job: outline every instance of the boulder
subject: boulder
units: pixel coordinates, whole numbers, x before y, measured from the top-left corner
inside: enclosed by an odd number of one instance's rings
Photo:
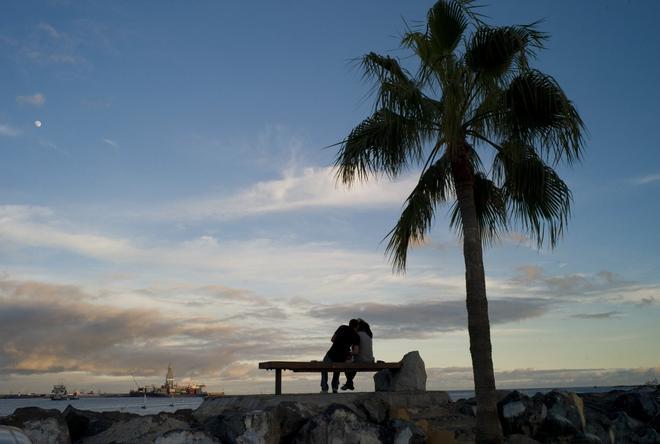
[[[303,426],[293,438],[292,442],[300,444],[312,443],[317,444],[333,444],[337,443],[352,444],[378,444],[382,443],[381,436],[382,431],[379,426],[361,419],[350,409],[339,404],[333,404],[320,414],[313,417],[306,423]]]
[[[542,399],[547,409],[547,415],[542,426],[543,434],[551,436],[569,436],[584,432],[586,427],[586,418],[584,410],[584,403],[580,397],[574,393],[557,391],[553,391],[543,395],[534,396],[535,399]]]
[[[154,444],[221,444],[220,441],[202,431],[178,430],[172,430],[157,438],[154,442]]]
[[[425,369],[425,365],[418,351],[414,351],[406,354],[402,360],[402,367],[397,370],[388,369],[377,372],[374,376],[375,391],[425,391],[427,377]]]
[[[70,444],[71,440],[66,422],[61,412],[55,409],[43,409],[35,407],[17,408],[12,415],[0,418],[0,424],[16,427],[22,430],[30,439],[33,443],[46,444]]]
[[[32,443],[28,436],[20,429],[12,426],[0,425],[0,443],[7,444],[32,444]]]
[[[99,412],[79,410],[70,405],[64,410],[63,415],[69,430],[71,440],[75,442],[85,437],[96,435],[110,428],[115,422],[122,421],[126,421],[139,415],[127,413],[113,412]]]
[[[119,420],[113,423],[111,427],[98,434],[86,437],[78,442],[85,444],[125,444],[141,442],[153,442],[167,433],[171,431],[189,431],[191,428],[188,422],[176,417],[175,415],[162,413],[157,415],[139,416]]]
[[[522,434],[535,437],[547,416],[547,408],[540,397],[531,398],[517,391],[511,392],[498,402],[498,411],[504,434]]]
[[[660,435],[651,427],[635,419],[630,417],[624,412],[619,412],[612,422],[612,424],[614,431],[614,442],[639,443],[660,443]]]
[[[537,441],[524,434],[512,434],[505,437],[504,444],[541,444]]]
[[[655,393],[648,391],[632,391],[623,394],[617,397],[614,402],[614,406],[618,410],[624,411],[629,416],[644,422],[649,422],[657,415],[660,413],[660,407],[656,399]]]
[[[387,420],[388,414],[389,409],[388,404],[381,399],[369,398],[359,402],[355,405],[363,411],[369,421],[376,423],[381,423]]]
[[[427,440],[426,434],[422,428],[415,424],[409,421],[397,419],[393,419],[388,425],[388,429],[387,434],[393,438],[393,444],[425,444]]]

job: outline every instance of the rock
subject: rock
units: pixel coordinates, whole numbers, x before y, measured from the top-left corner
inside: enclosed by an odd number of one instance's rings
[[[131,418],[139,416],[134,414],[115,412],[97,412],[82,410],[78,410],[70,405],[64,410],[63,415],[69,430],[71,440],[75,442],[85,437],[98,434],[110,428],[115,422],[122,421],[126,421]]]
[[[660,411],[660,407],[655,399],[655,395],[653,392],[645,391],[638,391],[636,392],[627,392],[617,397],[614,402],[614,405],[617,410],[622,410],[629,416],[644,422],[647,422],[654,418]]]
[[[20,429],[12,426],[0,425],[0,443],[7,444],[32,444],[28,436]]]
[[[425,369],[425,365],[418,351],[414,351],[406,354],[402,360],[402,367],[397,370],[381,370],[374,375],[375,391],[425,391],[427,377]]]
[[[580,433],[571,439],[572,444],[600,444],[603,442],[597,435],[589,433]]]
[[[167,433],[171,431],[189,431],[191,428],[189,423],[178,418],[174,415],[162,413],[158,415],[140,416],[132,417],[128,419],[123,419],[113,423],[111,427],[98,434],[84,438],[79,442],[85,444],[126,444],[140,442],[153,442],[158,438],[162,437]]]
[[[660,435],[651,427],[635,419],[630,417],[624,412],[619,412],[612,422],[612,424],[614,431],[614,442],[639,443],[656,443],[660,442]]]
[[[582,399],[574,393],[555,391],[548,393],[542,398],[548,412],[545,429],[546,433],[553,431],[564,436],[574,429],[573,433],[575,434],[584,432],[586,425],[586,419],[584,411],[584,404]],[[541,399],[541,396],[535,396],[536,399]],[[568,425],[569,422],[572,426]]]
[[[331,404],[324,412],[311,418],[299,431],[295,436],[292,441],[294,443],[304,444],[308,443],[321,444],[337,443],[350,444],[379,444],[383,442],[380,438],[381,432],[381,428],[374,424],[362,420],[351,410],[339,404]]]
[[[388,425],[389,430],[388,435],[393,437],[393,444],[425,444],[427,441],[424,430],[412,422],[398,419],[393,419]]]
[[[394,407],[389,409],[389,417],[392,419],[398,419],[408,421],[412,420],[409,412],[406,408],[400,407]]]
[[[428,433],[427,438],[427,444],[454,444],[458,442],[453,431],[449,430],[439,429],[435,428],[431,428]]]
[[[535,436],[539,431],[542,424],[545,420],[547,416],[547,408],[540,397],[531,398],[517,391],[511,392],[498,402],[498,411],[504,434],[522,434],[530,436]]]
[[[536,438],[540,438],[541,441],[545,441],[551,438],[569,438],[579,433],[578,429],[573,422],[562,416],[550,413],[546,418],[542,424],[538,433],[534,435]]]
[[[505,437],[505,444],[541,444],[537,441],[524,434],[513,434]]]
[[[272,409],[273,416],[278,428],[278,435],[281,442],[286,442],[290,441],[291,437],[296,434],[307,420],[316,413],[316,412],[307,408],[300,403],[292,402],[283,402]]]
[[[157,438],[154,442],[154,444],[221,444],[220,441],[202,431],[178,430],[172,430]]]
[[[70,444],[71,440],[68,428],[63,416],[58,410],[52,409],[47,410],[35,407],[17,408],[12,415],[0,418],[0,424],[16,427],[22,430],[30,439],[33,443],[46,444]]]
[[[228,413],[209,418],[204,422],[203,427],[206,432],[219,439],[224,443],[235,443],[237,438],[245,433],[246,429],[244,418],[245,414],[241,412]]]
[[[387,420],[388,414],[388,405],[381,399],[364,399],[366,400],[356,403],[357,407],[361,409],[365,414],[368,420],[375,423],[381,423]]]

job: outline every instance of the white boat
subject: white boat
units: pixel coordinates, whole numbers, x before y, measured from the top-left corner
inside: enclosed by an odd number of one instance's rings
[[[66,387],[62,384],[61,383],[53,386],[50,397],[51,400],[67,400],[68,398],[68,393]]]

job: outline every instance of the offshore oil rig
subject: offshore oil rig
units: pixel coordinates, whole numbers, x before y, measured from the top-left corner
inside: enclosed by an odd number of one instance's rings
[[[137,386],[137,390],[132,390],[128,393],[131,396],[166,397],[175,396],[206,396],[205,385],[203,384],[188,383],[187,385],[177,385],[174,378],[173,370],[170,363],[168,366],[164,384],[158,387],[154,385]]]

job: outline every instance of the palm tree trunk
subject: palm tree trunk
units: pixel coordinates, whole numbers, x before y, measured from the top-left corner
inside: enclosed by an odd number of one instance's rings
[[[497,399],[491,349],[490,331],[480,228],[478,222],[474,194],[474,171],[468,159],[467,149],[462,151],[457,160],[452,160],[452,170],[463,230],[463,246],[466,274],[466,302],[468,317],[468,327],[474,382],[477,401],[477,412],[476,443],[503,443],[503,437],[497,411]]]

